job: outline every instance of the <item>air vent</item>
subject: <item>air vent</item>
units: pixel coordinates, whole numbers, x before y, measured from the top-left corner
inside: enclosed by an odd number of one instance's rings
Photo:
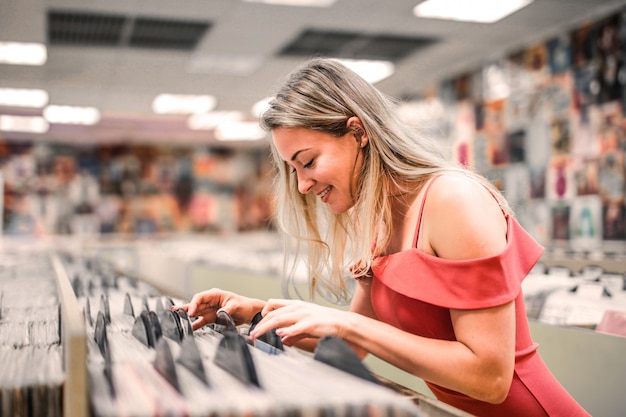
[[[137,18],[134,23],[133,29],[129,41],[129,45],[135,47],[174,49],[185,49],[189,50],[193,49],[209,27],[209,24],[205,22],[198,22],[178,21],[157,19]]]
[[[48,32],[49,44],[54,45],[78,45],[111,46],[120,45],[122,30],[126,19],[120,15],[98,14],[91,14],[51,11],[48,14]]]
[[[172,49],[179,50],[192,50],[212,25],[208,22],[175,20],[138,17],[131,17],[119,15],[88,13],[69,11],[48,11],[48,41],[51,46],[59,45],[80,46],[126,46],[138,48]]]
[[[283,56],[326,56],[339,58],[362,59],[378,59],[396,61],[400,60],[412,53],[436,42],[436,38],[416,37],[407,37],[387,35],[378,35],[344,32],[332,32],[313,30],[306,30],[283,49],[279,54]]]

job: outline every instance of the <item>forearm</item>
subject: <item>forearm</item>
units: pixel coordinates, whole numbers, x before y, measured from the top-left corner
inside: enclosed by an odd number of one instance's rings
[[[343,339],[357,347],[357,351],[365,351],[407,372],[433,383],[478,399],[490,402],[499,402],[502,398],[503,386],[508,386],[510,379],[498,364],[477,356],[469,347],[460,342],[434,339],[417,336],[381,322],[358,314],[348,314],[341,330]],[[502,381],[507,377],[509,381]]]

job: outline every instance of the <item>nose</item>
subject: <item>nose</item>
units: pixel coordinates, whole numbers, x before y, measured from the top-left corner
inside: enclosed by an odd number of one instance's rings
[[[314,180],[313,180],[309,177],[301,173],[298,173],[298,189],[301,194],[307,194],[311,189],[314,183]]]

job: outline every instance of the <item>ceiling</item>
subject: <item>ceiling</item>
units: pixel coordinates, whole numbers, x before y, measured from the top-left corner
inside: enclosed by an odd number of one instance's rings
[[[188,130],[185,117],[154,115],[151,102],[160,93],[185,94],[211,94],[217,98],[217,110],[242,110],[253,120],[251,109],[254,103],[269,96],[291,70],[306,59],[312,46],[325,54],[340,54],[348,57],[389,55],[395,60],[396,74],[376,84],[383,92],[399,98],[416,97],[438,81],[471,70],[523,47],[575,28],[587,20],[599,19],[626,6],[626,0],[539,0],[501,21],[490,25],[415,18],[411,10],[421,0],[339,0],[330,8],[272,6],[237,0],[115,0],[97,1],[75,0],[3,0],[0,4],[0,41],[42,42],[47,45],[48,61],[42,66],[0,65],[0,87],[45,89],[49,92],[49,104],[93,106],[101,110],[102,120],[94,127],[53,125],[46,134],[0,133],[0,137],[17,140],[35,138],[56,141],[89,143],[111,142],[215,143],[213,132]],[[0,114],[41,114],[41,110],[29,110],[0,107]]]

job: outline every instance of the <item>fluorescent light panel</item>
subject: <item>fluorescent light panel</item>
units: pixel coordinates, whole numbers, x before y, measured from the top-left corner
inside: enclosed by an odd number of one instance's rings
[[[4,64],[25,65],[44,65],[47,60],[47,50],[45,45],[40,43],[7,42],[0,42],[0,63]]]
[[[532,3],[533,0],[430,0],[426,0],[416,6],[413,11],[415,16],[422,18],[431,18],[463,21],[483,23],[494,23]]]
[[[237,55],[203,54],[197,54],[190,59],[186,65],[186,72],[194,74],[221,74],[243,76],[248,76],[255,72],[260,66],[263,60],[262,55],[247,55],[241,54]]]
[[[254,141],[263,139],[266,137],[266,133],[257,122],[224,122],[217,126],[215,133],[216,138],[221,141]]]
[[[100,118],[100,114],[99,110],[93,107],[78,107],[72,106],[50,105],[43,110],[43,115],[46,120],[51,123],[62,124],[93,125],[99,122]]]
[[[395,72],[395,67],[393,63],[389,61],[377,60],[363,60],[339,59],[342,63],[355,72],[367,81],[374,84],[387,78]]]
[[[253,116],[257,118],[259,118],[269,107],[269,102],[274,98],[272,97],[267,97],[261,100],[260,100],[254,104],[251,110]]]
[[[191,115],[188,119],[188,127],[192,130],[212,130],[217,128],[221,123],[230,122],[237,122],[243,120],[243,114],[238,111],[217,111],[203,114],[197,114]]]
[[[190,95],[168,94],[159,94],[154,100],[152,104],[153,111],[158,114],[166,114],[189,115],[194,114],[207,113],[214,109],[217,103],[216,97],[209,95]]]
[[[0,106],[39,108],[43,108],[48,103],[49,97],[48,93],[44,90],[38,89],[3,88],[0,88]]]
[[[4,115],[0,115],[0,131],[22,132],[27,133],[43,133],[47,132],[49,128],[49,122],[40,116],[24,116]]]
[[[333,5],[337,0],[243,0],[250,3],[260,3],[272,5],[292,6],[301,7],[329,7]]]

